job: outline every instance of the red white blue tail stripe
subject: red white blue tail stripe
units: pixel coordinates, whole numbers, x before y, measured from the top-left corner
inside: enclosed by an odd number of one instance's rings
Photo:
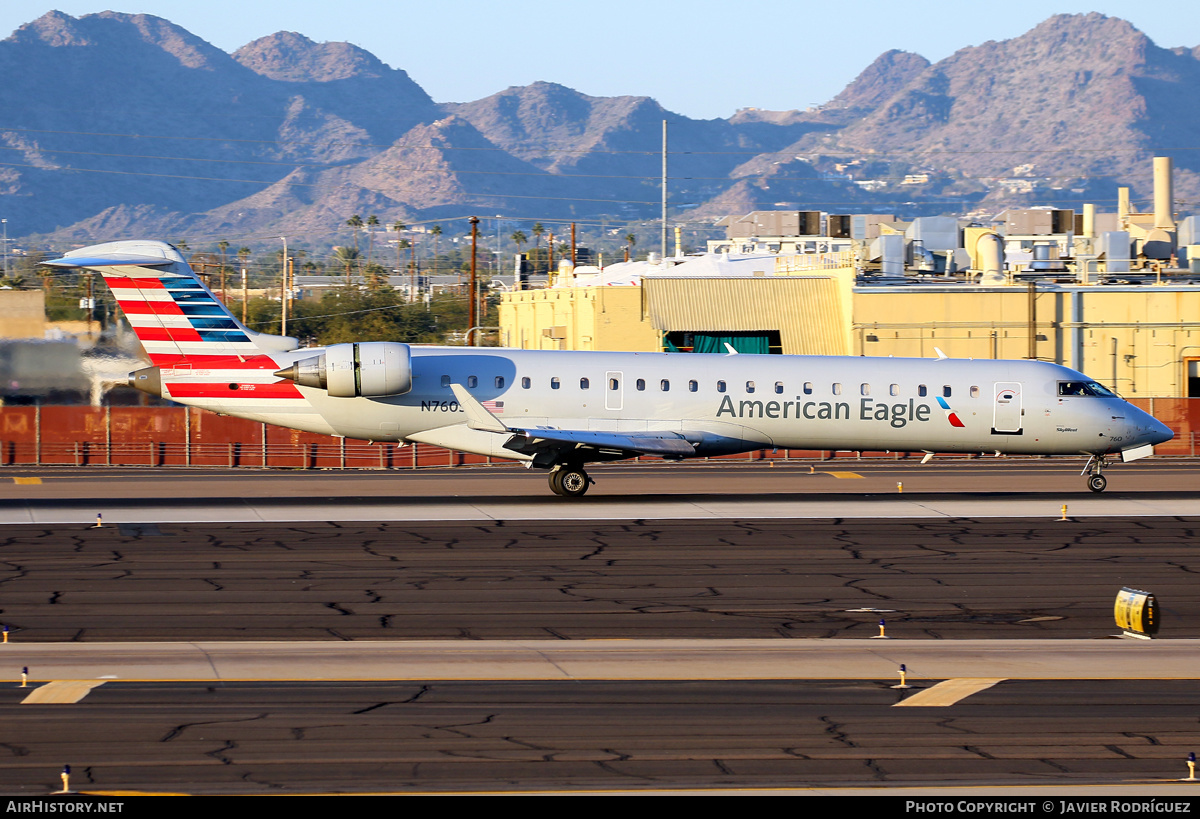
[[[100,271],[152,363],[160,368],[163,396],[192,405],[254,418],[261,413],[312,413],[312,407],[293,382],[276,378],[273,373],[281,367],[280,353],[296,348],[296,340],[258,334],[243,326],[193,272],[179,251],[168,243],[153,241],[119,241],[81,249],[46,264],[57,267],[86,268]]]

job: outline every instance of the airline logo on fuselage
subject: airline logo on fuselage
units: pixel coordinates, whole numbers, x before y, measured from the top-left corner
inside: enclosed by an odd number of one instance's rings
[[[937,397],[937,400],[942,409],[946,411],[946,416],[948,421],[953,427],[960,428],[964,427],[965,425],[957,415],[950,407],[948,403],[941,397]]]
[[[851,404],[847,402],[752,400],[743,400],[736,402],[729,396],[723,396],[715,417],[789,419],[828,420],[855,420],[885,422],[897,429],[903,428],[910,422],[925,422],[930,419],[931,409],[928,404],[917,404],[913,398],[904,403],[876,402],[869,398],[863,398],[858,401],[857,415],[852,418]]]

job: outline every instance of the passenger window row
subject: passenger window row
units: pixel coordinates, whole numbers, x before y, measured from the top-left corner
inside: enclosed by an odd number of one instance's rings
[[[900,385],[893,383],[888,385],[887,392],[889,396],[898,397],[902,394]],[[477,376],[471,375],[466,378],[466,388],[473,389],[478,388],[479,380]],[[619,379],[609,377],[607,384],[609,390],[614,391],[621,389]],[[870,383],[862,382],[859,389],[861,395],[870,397],[872,388]],[[492,383],[496,389],[503,389],[506,383],[504,376],[495,376]],[[750,394],[756,392],[757,386],[755,381],[749,379],[745,384],[745,393]],[[719,380],[715,384],[717,393],[727,393],[728,385],[725,380]],[[636,391],[644,391],[648,388],[646,379],[640,378],[635,380]],[[805,395],[811,395],[814,391],[813,382],[807,381],[802,384],[802,390]],[[928,385],[920,384],[917,388],[917,396],[926,397],[930,394]],[[774,394],[782,394],[786,391],[784,382],[778,381],[773,384]],[[699,382],[693,379],[687,382],[687,390],[694,393],[699,391]],[[943,384],[940,391],[941,397],[952,397],[952,386]],[[590,389],[590,379],[582,376],[579,380],[579,387],[582,391]],[[841,395],[844,387],[839,381],[831,385],[832,394]],[[670,390],[670,379],[660,379],[659,390],[665,392]],[[452,379],[451,375],[441,375],[441,384],[442,388],[449,388]],[[561,386],[561,379],[553,376],[550,380],[551,389],[558,390]],[[532,381],[530,377],[522,377],[520,382],[523,389],[531,389]],[[981,389],[977,386],[970,386],[969,393],[971,398],[979,397]],[[1096,394],[1090,391],[1071,394]],[[1072,387],[1076,386],[1075,382],[1065,382]],[[1092,388],[1095,386],[1089,383],[1085,387]]]

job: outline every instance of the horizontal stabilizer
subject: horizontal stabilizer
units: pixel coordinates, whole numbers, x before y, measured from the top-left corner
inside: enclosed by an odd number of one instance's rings
[[[158,257],[125,255],[109,257],[97,256],[93,257],[85,256],[70,256],[40,263],[46,266],[66,268],[87,268],[110,267],[137,266],[153,267],[174,264],[175,260]]]

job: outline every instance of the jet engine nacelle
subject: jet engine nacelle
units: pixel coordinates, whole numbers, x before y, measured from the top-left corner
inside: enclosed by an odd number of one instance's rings
[[[325,389],[332,397],[379,397],[404,394],[412,389],[412,374],[410,350],[407,344],[387,342],[365,342],[329,345],[323,354],[299,361],[275,374],[304,386]]]

